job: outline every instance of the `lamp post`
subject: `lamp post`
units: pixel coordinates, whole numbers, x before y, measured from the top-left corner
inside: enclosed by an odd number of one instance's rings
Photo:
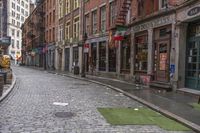
[[[86,76],[85,73],[85,56],[84,49],[84,45],[87,39],[87,34],[85,30],[85,13],[84,15],[85,9],[85,0],[80,1],[82,2],[82,8],[81,12],[82,18],[82,23],[81,27],[82,31],[82,68],[81,77],[85,77]]]

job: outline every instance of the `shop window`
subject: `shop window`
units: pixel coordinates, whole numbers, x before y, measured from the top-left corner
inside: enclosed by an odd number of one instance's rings
[[[138,72],[146,73],[147,71],[147,63],[148,53],[148,49],[147,38],[148,38],[146,34],[145,35],[141,35],[136,37],[135,42],[136,46],[135,44],[136,47],[135,54],[136,52],[135,57],[135,70],[136,74]]]
[[[97,52],[97,44],[96,43],[92,43],[91,46],[91,63],[93,70],[96,68]]]
[[[106,42],[100,42],[99,45],[99,70],[101,71],[105,71],[106,69]]]
[[[73,50],[73,64],[74,66],[78,65],[78,60],[79,56],[78,51],[78,47],[74,47]]]
[[[126,36],[122,42],[121,49],[121,72],[124,73],[129,73],[130,71],[130,44],[131,44],[130,40],[130,36],[127,36],[127,38]]]
[[[113,48],[109,48],[109,71],[112,72],[116,72],[116,49],[114,46]]]

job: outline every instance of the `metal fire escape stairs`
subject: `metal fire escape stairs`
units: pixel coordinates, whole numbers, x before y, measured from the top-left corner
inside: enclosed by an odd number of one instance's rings
[[[131,1],[133,0],[117,0],[117,7],[116,11],[117,11],[115,24],[115,28],[119,26],[126,26],[127,22],[127,16],[131,6]]]

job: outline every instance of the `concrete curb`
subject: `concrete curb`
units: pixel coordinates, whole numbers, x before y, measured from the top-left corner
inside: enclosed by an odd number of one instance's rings
[[[10,94],[14,87],[16,83],[16,77],[14,73],[13,74],[13,81],[9,88],[3,95],[0,99],[0,103]]]
[[[74,76],[65,74],[61,74],[54,72],[47,72],[50,73],[55,74],[68,77],[76,79],[90,82],[104,86],[112,89],[125,95],[126,96],[127,96],[147,106],[153,110],[162,114],[165,116],[166,116],[176,121],[181,123],[190,128],[196,132],[200,132],[200,126],[187,120],[172,113],[157,106],[136,96],[124,91],[119,88],[114,87],[110,85],[102,83],[98,81],[88,79]]]

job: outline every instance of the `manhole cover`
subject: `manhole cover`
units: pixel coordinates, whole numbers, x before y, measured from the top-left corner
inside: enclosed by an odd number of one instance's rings
[[[54,114],[56,115],[54,116],[61,118],[72,118],[75,114],[71,112],[58,112]]]

